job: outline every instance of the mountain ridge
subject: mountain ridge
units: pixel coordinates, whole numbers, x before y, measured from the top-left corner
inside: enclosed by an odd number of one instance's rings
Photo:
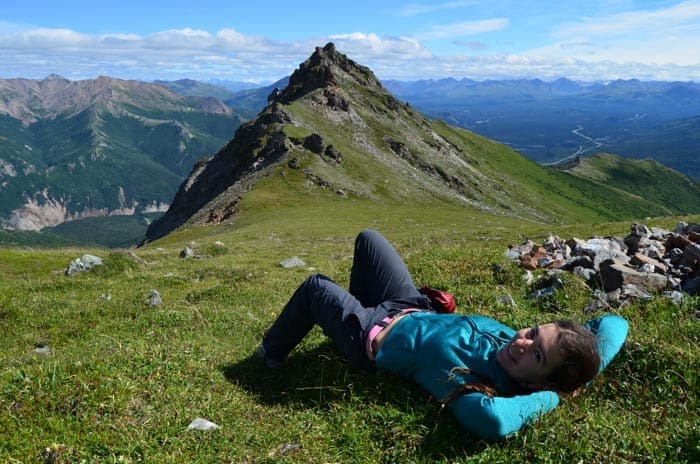
[[[54,75],[42,80],[14,79],[0,81],[0,139],[5,141],[0,147],[0,223],[6,228],[20,230],[36,230],[70,220],[87,217],[165,210],[177,187],[196,159],[211,154],[225,142],[242,119],[222,102],[210,97],[187,97],[178,95],[159,85],[102,77],[93,80],[73,81]]]
[[[32,80],[20,78],[0,80],[0,114],[6,114],[27,124],[42,119],[50,119],[62,115],[72,116],[89,108],[102,105],[101,110],[109,110],[114,113],[123,112],[128,113],[124,105],[138,103],[141,108],[152,111],[171,110],[177,106],[207,107],[208,111],[217,114],[232,114],[232,110],[222,103],[214,107],[215,99],[208,97],[199,99],[183,97],[162,86],[131,80],[124,80],[105,76],[81,81],[71,81],[57,75],[52,75],[42,80]]]
[[[615,154],[600,153],[593,155],[576,159],[562,165],[554,167],[575,176],[606,185],[612,185],[623,191],[633,192],[644,198],[656,198],[665,203],[674,205],[680,211],[692,211],[696,205],[697,200],[700,196],[700,185],[688,177],[679,177],[676,171],[651,158],[643,159],[627,159]],[[669,184],[675,184],[675,188],[670,188]]]
[[[695,133],[688,122],[700,116],[700,85],[694,82],[676,81],[641,81],[637,79],[587,82],[562,78],[549,82],[536,79],[487,80],[445,78],[413,81],[385,80],[382,84],[397,97],[410,103],[428,116],[444,120],[452,125],[465,128],[511,146],[529,158],[541,163],[549,164],[575,154],[588,155],[599,151],[619,154],[631,159],[653,158],[674,169],[696,179],[700,179],[700,165],[694,163],[696,150]],[[265,105],[267,97],[275,87],[284,88],[288,78],[269,86],[234,93],[224,101],[252,119]]]

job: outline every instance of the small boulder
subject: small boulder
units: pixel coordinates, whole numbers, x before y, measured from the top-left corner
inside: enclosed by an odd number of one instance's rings
[[[652,295],[648,291],[635,284],[625,284],[622,288],[622,295],[636,300],[652,300]]]
[[[81,272],[89,271],[96,266],[102,265],[103,263],[102,259],[98,257],[93,255],[85,254],[81,258],[77,258],[69,264],[65,272],[65,276],[71,276]]]
[[[675,291],[671,291],[663,292],[662,297],[663,297],[669,300],[676,306],[680,306],[682,303],[684,298],[684,294],[682,292],[674,290]]]
[[[289,258],[284,260],[279,263],[283,268],[288,269],[306,266],[306,263],[296,256],[291,257],[293,258]]]
[[[203,418],[195,418],[187,427],[188,430],[201,430],[206,431],[218,429],[219,427],[217,424]]]
[[[612,291],[621,288],[626,284],[634,284],[653,291],[660,291],[665,289],[668,285],[668,281],[667,277],[659,274],[647,272],[640,272],[628,266],[623,261],[612,259],[604,260],[600,265],[600,273],[605,291]]]
[[[339,165],[342,161],[342,156],[340,152],[331,145],[328,145],[325,150],[324,152],[324,156],[333,160]]]
[[[195,256],[194,251],[189,246],[185,246],[181,251],[179,255],[179,257],[183,259],[192,258]]]
[[[162,299],[160,294],[156,289],[152,289],[150,292],[149,297],[147,301],[150,306],[158,306],[162,304]]]
[[[594,269],[581,266],[576,266],[572,271],[573,274],[579,277],[588,282],[594,282],[594,280],[597,275],[597,271]]]
[[[700,276],[688,279],[682,283],[682,290],[686,293],[690,295],[695,295],[700,294]]]
[[[498,303],[502,305],[510,307],[517,310],[517,306],[514,300],[510,294],[505,294],[498,299]]]

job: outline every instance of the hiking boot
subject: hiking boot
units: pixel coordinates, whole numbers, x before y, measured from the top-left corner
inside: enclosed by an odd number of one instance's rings
[[[281,360],[270,357],[266,351],[262,342],[256,350],[256,356],[265,363],[266,366],[270,369],[276,369],[280,368],[283,364],[285,360]]]

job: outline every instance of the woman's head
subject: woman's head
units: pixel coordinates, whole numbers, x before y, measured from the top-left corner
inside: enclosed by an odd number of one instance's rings
[[[571,393],[592,379],[598,371],[600,360],[596,347],[596,337],[583,326],[564,320],[524,329],[518,331],[512,340],[497,353],[497,360],[512,378],[526,388],[533,390],[551,389],[563,393]]]

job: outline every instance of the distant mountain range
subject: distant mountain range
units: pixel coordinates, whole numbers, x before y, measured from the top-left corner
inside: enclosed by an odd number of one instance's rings
[[[179,185],[197,159],[210,155],[226,143],[243,119],[219,100],[208,96],[186,97],[176,94],[160,85],[102,77],[92,80],[70,81],[59,76],[50,76],[42,80],[12,79],[0,80],[0,207],[0,223],[8,229],[35,230],[77,218],[165,210]]]
[[[569,156],[594,154],[600,152],[614,153],[631,158],[651,158],[690,176],[700,180],[700,151],[698,143],[697,120],[700,115],[700,84],[689,82],[644,82],[637,80],[621,80],[604,83],[578,83],[563,78],[550,83],[537,80],[483,81],[445,79],[409,82],[387,81],[385,85],[396,97],[407,101],[427,115],[470,130],[506,144],[538,162],[557,162]]]
[[[230,84],[225,87],[221,84],[204,83],[197,81],[186,79],[171,81],[156,81],[158,84],[166,87],[175,93],[185,96],[213,97],[218,99],[247,119],[253,119],[265,106],[267,101],[267,97],[276,89],[280,90],[285,88],[290,80],[288,76],[272,84],[259,87],[244,86],[246,88],[240,88],[241,86]]]
[[[590,216],[612,219],[633,215],[677,214],[698,211],[698,184],[660,165],[603,155],[588,160],[584,157],[600,151],[656,160],[690,176],[698,176],[697,148],[700,107],[698,84],[628,81],[584,84],[562,79],[548,83],[539,80],[491,81],[447,80],[381,83],[370,70],[347,59],[330,45],[320,49],[291,76],[265,87],[241,89],[188,80],[150,83],[104,78],[74,82],[55,75],[42,80],[13,79],[0,81],[0,221],[6,229],[33,230],[87,217],[170,210],[148,230],[152,240],[186,224],[215,223],[235,216],[246,191],[255,190],[259,180],[274,173],[302,182],[286,194],[292,198],[314,185],[363,198],[420,199],[428,197],[537,221]],[[539,163],[566,160],[553,170],[527,162],[519,154],[474,133],[500,141]],[[428,114],[454,126],[424,118]]]

